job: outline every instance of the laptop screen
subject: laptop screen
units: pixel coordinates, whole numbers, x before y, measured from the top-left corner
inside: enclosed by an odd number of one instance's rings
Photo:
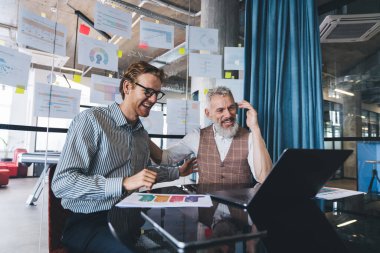
[[[352,150],[330,150],[308,149],[287,149],[282,154],[278,160],[273,166],[272,170],[266,179],[262,184],[258,184],[253,188],[236,189],[236,185],[234,188],[224,188],[224,190],[210,191],[206,192],[215,199],[238,205],[246,208],[253,199],[259,200],[260,199],[267,201],[274,197],[290,198],[294,200],[301,199],[308,199],[314,197],[323,186],[334,174],[352,152]]]

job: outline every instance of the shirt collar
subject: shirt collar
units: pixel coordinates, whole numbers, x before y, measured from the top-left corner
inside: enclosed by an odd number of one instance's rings
[[[115,102],[109,106],[112,118],[113,118],[117,125],[118,126],[126,126],[132,128],[134,129],[132,130],[137,130],[143,127],[143,126],[139,118],[138,119],[134,127],[129,123],[128,122],[121,110],[118,103]]]

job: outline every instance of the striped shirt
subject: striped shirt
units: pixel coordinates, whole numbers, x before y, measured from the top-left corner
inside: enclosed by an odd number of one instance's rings
[[[62,207],[77,213],[91,213],[110,209],[122,196],[122,182],[124,177],[136,174],[147,166],[149,159],[149,147],[148,143],[149,137],[140,120],[133,126],[128,123],[117,102],[107,107],[95,107],[82,112],[74,118],[69,128],[64,146],[52,182],[52,189],[57,198],[62,198]],[[173,168],[159,170],[159,178],[166,180],[173,180],[178,178],[178,171]]]

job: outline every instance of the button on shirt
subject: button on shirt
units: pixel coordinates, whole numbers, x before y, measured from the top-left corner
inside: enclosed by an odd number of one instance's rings
[[[89,213],[108,210],[118,201],[122,194],[122,182],[124,177],[136,174],[147,166],[149,159],[148,135],[139,119],[134,126],[128,123],[117,103],[115,103],[107,107],[95,107],[78,114],[73,120],[68,131],[65,144],[62,151],[52,183],[52,189],[57,197],[62,199],[62,207],[78,213]],[[159,177],[171,180],[178,178],[178,171],[170,174],[168,170],[162,170]]]
[[[199,147],[200,135],[200,129],[195,129],[186,135],[181,141],[174,145],[163,151],[162,160],[161,164],[171,164],[176,163],[184,159],[189,155],[193,153],[197,157]],[[214,126],[213,127],[215,140],[220,157],[222,162],[223,162],[227,154],[233,140],[233,138],[226,138],[217,133]],[[249,151],[247,159],[253,176],[255,177],[255,172],[253,168],[253,154],[252,133],[249,134],[248,147]]]

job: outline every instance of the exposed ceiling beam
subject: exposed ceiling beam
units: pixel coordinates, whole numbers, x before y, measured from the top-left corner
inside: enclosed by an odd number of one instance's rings
[[[183,29],[185,29],[187,24],[178,20],[169,17],[156,13],[144,8],[131,4],[121,0],[110,0],[109,2],[118,4],[122,7],[129,10],[145,16],[148,17],[158,20],[166,21],[168,23]]]

